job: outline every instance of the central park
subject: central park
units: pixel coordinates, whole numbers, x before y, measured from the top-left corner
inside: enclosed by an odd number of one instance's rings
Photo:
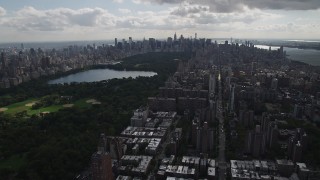
[[[187,59],[188,55],[180,53],[149,53],[122,59],[122,63],[107,66],[107,68],[117,70],[149,71],[156,72],[157,76],[115,79],[111,79],[97,82],[61,84],[48,84],[47,81],[69,74],[63,73],[58,76],[34,80],[11,89],[2,89],[0,93],[0,121],[0,159],[0,177],[20,179],[72,179],[89,164],[91,154],[95,151],[99,135],[103,132],[107,135],[115,135],[128,125],[134,109],[146,103],[147,97],[156,95],[159,87],[163,85],[167,78],[176,71],[178,63],[175,59]],[[104,67],[90,67],[94,68],[106,68]]]

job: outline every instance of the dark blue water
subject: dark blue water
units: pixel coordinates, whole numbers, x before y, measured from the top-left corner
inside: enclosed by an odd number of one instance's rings
[[[111,79],[117,78],[121,79],[122,78],[128,78],[130,77],[135,78],[141,76],[146,77],[150,77],[158,74],[154,72],[136,71],[119,71],[108,69],[93,69],[95,70],[90,70],[73,74],[59,78],[54,80],[50,80],[47,84],[59,84],[63,83],[80,82],[93,82]]]
[[[317,66],[320,66],[320,52],[319,50],[309,49],[304,49],[294,48],[284,47],[284,52],[285,50],[287,54],[289,59],[290,59],[303,62],[309,64]],[[255,47],[263,49],[269,49],[269,46],[263,45],[255,45]],[[281,48],[278,46],[271,46],[271,49],[274,50]]]

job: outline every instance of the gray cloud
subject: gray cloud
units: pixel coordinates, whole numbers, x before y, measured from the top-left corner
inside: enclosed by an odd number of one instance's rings
[[[219,13],[210,11],[210,5],[204,5],[183,3],[178,6],[172,7],[165,10],[156,12],[148,11],[139,11],[126,14],[122,13],[119,15],[109,13],[107,10],[99,8],[88,8],[78,9],[60,8],[45,10],[41,10],[30,7],[25,7],[9,15],[0,16],[0,27],[7,27],[15,31],[24,31],[36,33],[40,33],[46,31],[51,31],[74,34],[88,32],[95,34],[97,32],[104,32],[107,30],[120,30],[131,31],[136,30],[140,32],[148,30],[181,30],[192,31],[197,30],[221,32],[225,32],[234,30],[237,31],[242,29],[245,33],[249,29],[261,32],[266,31],[270,32],[276,29],[283,32],[302,31],[306,30],[305,26],[299,26],[285,22],[285,24],[267,26],[262,24],[258,25],[254,22],[266,20],[270,22],[282,16],[268,13],[258,9],[250,9],[247,7],[241,12]]]
[[[132,29],[159,29],[163,30],[195,28],[201,26],[225,24],[230,23],[242,23],[249,24],[259,19],[262,19],[266,17],[272,17],[270,14],[264,13],[259,10],[252,10],[239,13],[216,13],[209,11],[210,7],[207,5],[196,5],[187,3],[183,3],[178,7],[172,7],[165,11],[158,12],[146,11],[139,11],[132,14],[125,14],[121,16],[117,16],[109,13],[104,9],[98,8],[86,8],[74,10],[67,8],[60,8],[45,10],[39,10],[32,7],[25,7],[12,14],[14,16],[5,16],[0,23],[5,26],[13,28],[20,31],[63,31],[68,30],[72,31],[81,28],[82,30],[91,28],[100,29],[113,29],[117,28]]]
[[[252,10],[247,10],[243,12],[218,13],[212,12],[209,10],[209,6],[199,5],[192,5],[187,3],[183,3],[185,4],[182,4],[178,7],[172,8],[170,14],[174,16],[178,16],[180,18],[188,18],[193,21],[197,24],[223,24],[233,22],[239,22],[248,24],[253,22],[259,20],[267,18],[273,18],[277,15],[262,12],[261,10],[256,10],[258,9]]]
[[[300,12],[302,18],[311,18],[307,21],[305,20],[299,21],[293,18],[288,18],[284,12],[269,12],[261,10],[252,6],[245,6],[240,3],[228,6],[223,4],[226,0],[219,0],[220,6],[215,6],[215,8],[221,8],[219,12],[213,11],[214,7],[211,2],[206,4],[204,0],[193,1],[197,3],[184,2],[179,4],[173,4],[166,9],[154,12],[146,10],[144,11],[133,11],[129,13],[124,13],[128,10],[121,9],[122,13],[111,14],[107,10],[99,8],[86,8],[80,9],[58,8],[44,10],[36,9],[32,7],[25,7],[17,11],[6,13],[5,9],[0,7],[0,28],[2,32],[0,35],[1,39],[11,39],[15,36],[30,40],[40,37],[44,37],[55,40],[60,34],[60,39],[68,38],[72,37],[76,39],[81,38],[87,39],[105,37],[121,36],[125,33],[130,33],[134,32],[141,35],[142,37],[151,32],[151,36],[167,36],[161,33],[175,32],[174,31],[180,32],[206,34],[222,37],[230,36],[247,37],[255,37],[269,35],[275,37],[298,37],[302,38],[307,37],[312,38],[320,36],[319,32],[320,26],[316,18],[319,11],[308,11]],[[231,10],[227,12],[221,12],[224,7]],[[238,10],[231,11],[232,7],[238,7]],[[157,3],[171,2],[173,1],[157,1]],[[252,0],[242,0],[242,2],[248,2]],[[291,1],[294,3],[300,3],[295,0]],[[263,9],[265,5],[258,5]],[[229,0],[228,2],[234,2],[234,0]],[[136,0],[141,2],[146,0]],[[255,0],[259,2],[262,0]]]
[[[174,9],[171,13],[173,15],[182,16],[182,17],[190,14],[201,13],[209,11],[209,7],[207,6],[198,6],[200,5],[192,6],[188,6],[184,5],[186,6],[181,6],[178,8]]]
[[[141,0],[134,0],[137,1],[147,3],[147,2],[152,3],[156,3],[161,4],[168,3],[173,4],[184,3],[184,2],[192,4],[206,5],[210,6],[210,10],[214,12],[228,12],[243,11],[245,7],[261,9],[270,9],[281,10],[279,9],[288,10],[310,10],[319,9],[320,7],[320,1],[318,0],[195,0]]]
[[[165,3],[172,4],[180,3],[186,0],[131,0],[135,3],[154,3],[163,4]]]
[[[6,14],[6,10],[0,6],[0,16],[2,16]]]
[[[269,9],[275,9],[294,10],[308,10],[319,9],[320,7],[320,1],[318,0],[245,0],[245,5],[252,8]]]

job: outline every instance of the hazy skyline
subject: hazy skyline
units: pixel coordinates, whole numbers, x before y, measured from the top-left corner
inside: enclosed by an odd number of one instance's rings
[[[320,39],[320,0],[241,0],[137,0],[25,0],[0,0],[0,42],[50,41],[95,40],[112,39],[116,37],[122,39],[131,36],[135,39],[146,37],[165,38],[172,35],[176,32],[187,37],[194,36],[196,32],[199,37],[222,38],[232,38],[289,39]]]

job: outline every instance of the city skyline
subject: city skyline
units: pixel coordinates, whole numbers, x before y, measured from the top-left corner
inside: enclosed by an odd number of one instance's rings
[[[318,22],[320,2],[315,0],[311,0],[304,2],[283,0],[279,1],[270,0],[266,1],[256,1],[246,0],[241,2],[233,0],[218,0],[212,1],[202,0],[198,1],[182,0],[115,0],[105,1],[97,0],[87,1],[83,0],[51,1],[28,0],[22,2],[17,0],[7,1],[2,1],[0,7],[0,42],[66,41],[81,40],[111,40],[116,37],[125,38],[132,36],[136,39],[141,39],[145,37],[165,38],[173,35],[174,31],[187,37],[193,37],[196,32],[199,38],[205,37],[214,38],[246,38],[275,39],[320,39],[320,23]]]

